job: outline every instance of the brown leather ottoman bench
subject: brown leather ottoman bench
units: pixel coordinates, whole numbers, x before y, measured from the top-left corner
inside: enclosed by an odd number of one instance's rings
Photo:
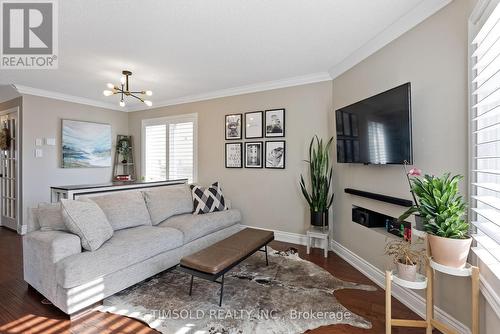
[[[219,306],[222,305],[224,282],[224,274],[253,254],[258,251],[263,251],[266,255],[266,266],[268,263],[267,244],[274,239],[274,233],[270,231],[261,230],[249,228],[245,229],[219,242],[191,255],[181,258],[179,269],[191,275],[191,280],[189,294],[191,297],[193,284],[194,276],[208,280],[217,283],[221,285]],[[216,280],[221,276],[221,281]]]

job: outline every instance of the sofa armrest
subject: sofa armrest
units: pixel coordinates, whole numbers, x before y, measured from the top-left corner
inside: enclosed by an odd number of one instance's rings
[[[24,280],[52,302],[56,300],[57,287],[56,276],[56,262],[66,257],[83,252],[82,251],[80,238],[76,235],[61,231],[33,231],[23,236],[23,258]]]
[[[28,250],[31,249],[52,263],[54,263],[68,256],[80,253],[82,252],[81,242],[79,237],[77,235],[61,231],[34,231],[23,237],[23,242],[24,250]]]

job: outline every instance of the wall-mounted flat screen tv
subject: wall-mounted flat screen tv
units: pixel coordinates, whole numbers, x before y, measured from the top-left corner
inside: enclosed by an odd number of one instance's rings
[[[404,162],[413,163],[412,152],[411,98],[411,87],[410,82],[337,110],[336,111],[337,159],[338,163],[389,164],[403,164]]]

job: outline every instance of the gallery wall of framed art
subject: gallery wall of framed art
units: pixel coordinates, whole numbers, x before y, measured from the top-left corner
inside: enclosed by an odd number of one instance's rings
[[[286,155],[286,142],[284,139],[280,140],[266,140],[273,138],[285,138],[285,108],[278,109],[269,109],[262,111],[252,111],[243,113],[238,113],[225,115],[225,138],[227,142],[225,144],[225,168],[241,168],[258,169],[262,168],[273,169],[285,169]],[[231,142],[234,140],[241,140],[244,138],[246,142]],[[259,141],[255,139],[265,139],[265,141]]]

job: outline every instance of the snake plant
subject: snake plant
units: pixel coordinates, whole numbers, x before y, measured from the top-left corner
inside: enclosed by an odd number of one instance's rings
[[[311,190],[308,190],[303,176],[301,174],[300,184],[302,192],[312,212],[326,212],[332,204],[333,200],[333,193],[330,193],[333,170],[330,159],[330,153],[331,145],[333,141],[333,136],[325,145],[323,139],[319,139],[318,136],[314,136],[311,141],[309,147],[309,160],[306,160],[309,166]]]
[[[418,199],[418,203],[407,210],[398,220],[402,221],[412,214],[417,213],[423,218],[424,222],[425,231],[430,234],[447,238],[460,239],[464,239],[468,238],[469,224],[464,218],[466,211],[466,204],[458,190],[458,183],[463,177],[459,175],[451,177],[449,172],[440,177],[426,175],[422,178],[411,178],[411,188]]]

